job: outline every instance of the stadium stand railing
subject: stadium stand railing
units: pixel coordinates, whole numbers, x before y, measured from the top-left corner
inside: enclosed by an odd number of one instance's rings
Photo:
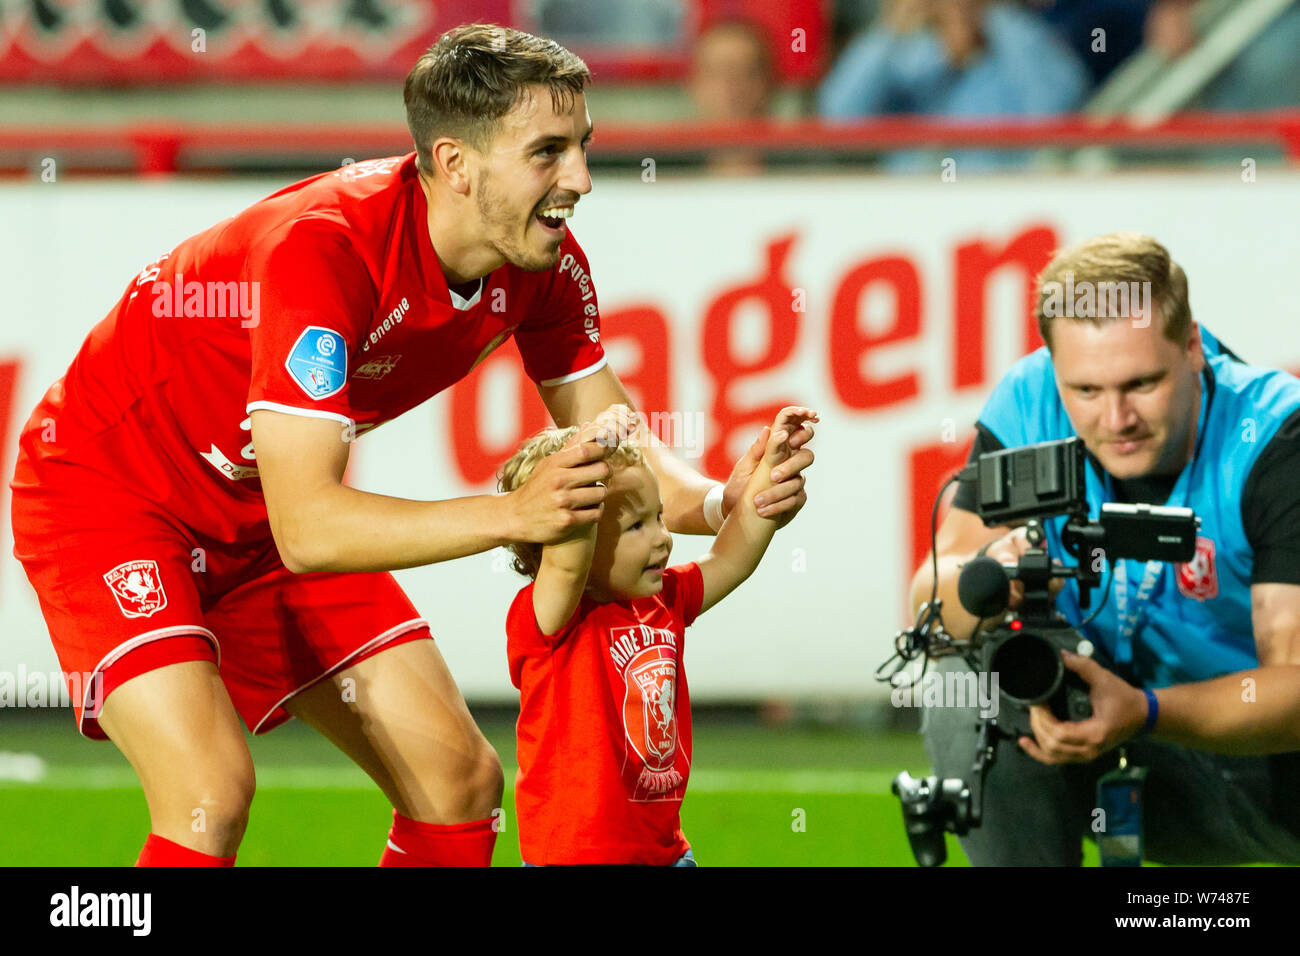
[[[848,124],[807,121],[728,124],[678,123],[653,125],[601,123],[592,160],[594,166],[652,157],[659,161],[704,161],[714,151],[744,149],[781,163],[814,164],[824,160],[866,158],[898,150],[922,148],[948,148],[1085,150],[1092,148],[1171,150],[1265,145],[1279,153],[1288,165],[1300,165],[1300,109],[1265,113],[1183,113],[1155,122],[1075,116],[1053,120],[946,121],[918,118],[895,118]],[[395,124],[318,126],[184,125],[167,123],[102,128],[39,126],[0,129],[0,173],[19,178],[39,173],[43,159],[53,156],[63,172],[151,175],[197,172],[239,172],[328,167],[349,160],[406,153],[412,148],[406,128]]]

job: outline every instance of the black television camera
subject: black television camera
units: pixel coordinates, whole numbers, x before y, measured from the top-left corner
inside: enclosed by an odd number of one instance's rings
[[[980,556],[964,565],[957,586],[961,605],[983,623],[1000,618],[990,630],[977,629],[963,641],[944,630],[936,586],[915,624],[896,635],[896,653],[876,672],[879,679],[892,682],[910,661],[960,653],[976,674],[997,676],[998,716],[981,717],[971,781],[930,777],[919,780],[902,771],[890,787],[901,802],[908,838],[918,865],[937,866],[946,860],[945,831],[963,835],[981,823],[983,784],[1001,738],[1030,737],[1029,707],[1045,703],[1060,720],[1084,720],[1092,714],[1087,684],[1063,666],[1062,648],[1093,657],[1094,647],[1055,610],[1052,584],[1055,579],[1076,579],[1080,609],[1089,609],[1092,589],[1099,585],[1101,565],[1117,558],[1185,562],[1194,558],[1198,520],[1191,509],[1105,503],[1097,520],[1088,519],[1085,447],[1078,437],[986,453],[951,479],[977,481],[977,512],[987,527],[1026,524],[1030,547],[1015,566],[1004,566],[991,557]],[[1066,515],[1061,544],[1078,563],[1067,566],[1052,561],[1041,520]],[[1007,613],[1011,579],[1021,581],[1025,595],[1015,613]]]

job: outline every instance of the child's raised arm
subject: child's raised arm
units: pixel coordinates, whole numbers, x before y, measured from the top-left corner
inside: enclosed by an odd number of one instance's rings
[[[767,435],[764,456],[751,477],[739,501],[726,518],[709,553],[698,562],[703,581],[703,600],[699,614],[703,613],[727,595],[752,574],[756,568],[781,521],[775,518],[764,518],[758,515],[754,502],[754,497],[773,485],[770,476],[772,468],[786,460],[791,452],[788,440],[806,423],[819,421],[817,413],[807,408],[792,406],[781,409],[773,425],[764,428]]]
[[[571,535],[560,542],[543,547],[533,593],[533,604],[536,621],[542,634],[550,636],[560,631],[572,618],[585,590],[596,541],[598,521],[576,527]],[[566,447],[589,442],[597,443],[604,448],[606,458],[633,432],[636,423],[633,414],[626,406],[615,405],[598,415],[594,422],[583,424]]]

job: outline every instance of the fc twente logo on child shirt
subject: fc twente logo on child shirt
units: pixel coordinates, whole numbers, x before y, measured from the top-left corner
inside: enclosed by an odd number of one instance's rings
[[[677,640],[672,630],[637,625],[611,629],[610,655],[625,684],[623,715],[627,751],[624,763],[624,782],[628,786],[630,799],[638,801],[680,800],[686,777],[676,765],[685,759],[678,746],[677,695]]]

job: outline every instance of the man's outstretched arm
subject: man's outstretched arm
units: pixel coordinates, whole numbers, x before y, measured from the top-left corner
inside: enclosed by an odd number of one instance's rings
[[[647,434],[642,440],[652,469],[660,482],[665,511],[665,522],[671,532],[691,534],[714,534],[704,515],[704,498],[717,483],[695,471]],[[603,410],[613,405],[625,405],[636,410],[618,376],[607,366],[592,374],[558,386],[539,386],[539,392],[557,426],[562,428],[593,420]],[[812,449],[804,447],[813,437],[813,426],[808,422],[790,440],[791,458],[774,471],[774,485],[761,496],[759,514],[764,517],[779,517],[786,521],[806,503],[803,472],[813,461]],[[724,516],[734,507],[762,456],[762,443],[750,449],[736,466],[725,486],[722,510]]]
[[[1159,708],[1158,737],[1201,749],[1232,753],[1271,753],[1300,750],[1300,584],[1261,583],[1251,586],[1252,620],[1260,667],[1202,683],[1165,688],[1156,692]]]
[[[1239,755],[1276,753],[1300,750],[1300,585],[1262,582],[1251,587],[1252,613],[1259,667],[1206,681],[1156,689],[1157,714],[1155,737],[1206,751]],[[1143,728],[1149,710],[1145,694],[1089,659],[1067,655],[1065,664],[1090,683],[1094,718],[1074,723],[1057,721],[1045,707],[1034,707],[1030,716],[1036,738],[1021,738],[1022,748],[1044,763],[1087,762],[1131,737]]]
[[[482,495],[442,501],[416,501],[363,492],[341,484],[351,447],[339,422],[257,409],[251,415],[253,440],[272,533],[285,566],[296,573],[320,571],[350,572],[392,570],[434,563],[482,552],[514,540],[546,543],[561,538],[577,526],[595,521],[606,490],[601,487],[581,487],[608,477],[610,467],[600,459],[603,449],[590,445],[568,449],[545,460],[521,488],[507,495]]]

